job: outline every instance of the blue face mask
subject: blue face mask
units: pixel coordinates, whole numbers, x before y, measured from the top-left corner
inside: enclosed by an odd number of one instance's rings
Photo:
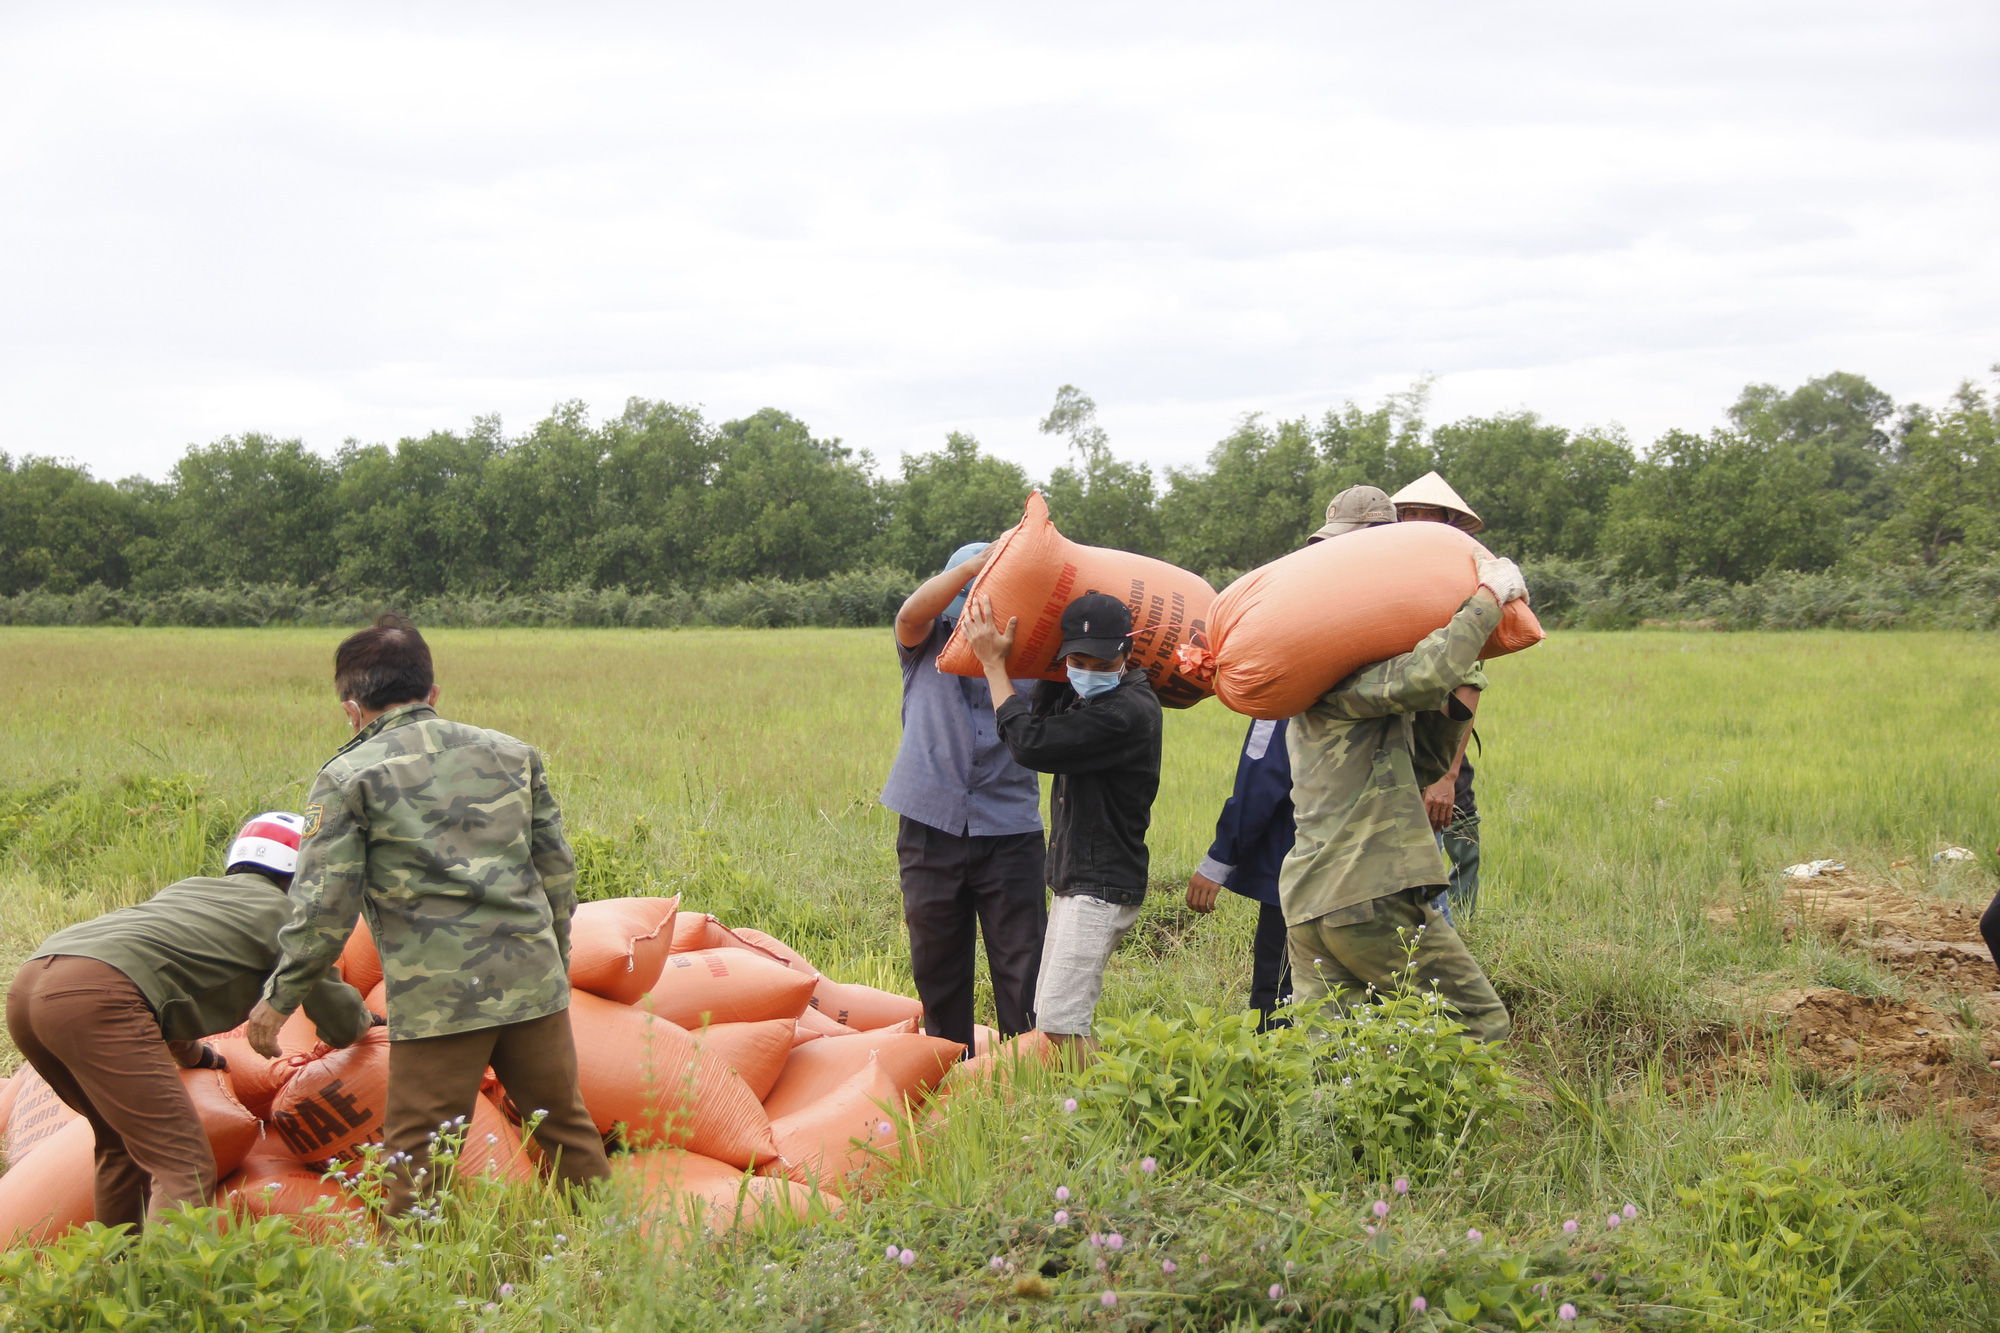
[[[1122,671],[1098,671],[1088,670],[1071,665],[1066,667],[1067,674],[1072,686],[1081,697],[1087,699],[1114,689],[1122,679]]]

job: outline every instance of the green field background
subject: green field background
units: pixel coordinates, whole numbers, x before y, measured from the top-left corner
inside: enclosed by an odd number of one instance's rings
[[[1482,912],[1467,931],[1530,1035],[1595,1034],[1655,1045],[1709,1019],[1717,983],[1761,973],[1864,987],[1894,985],[1868,963],[1808,942],[1715,933],[1703,914],[1716,903],[1768,896],[1781,865],[1822,856],[1968,901],[1989,896],[1999,774],[2000,662],[1992,636],[1973,634],[1709,634],[1560,634],[1529,652],[1492,662],[1477,755],[1486,862]],[[887,630],[505,631],[439,631],[431,636],[447,715],[522,736],[545,750],[572,834],[603,882],[635,891],[683,893],[685,905],[786,935],[831,974],[908,989],[890,816],[876,801],[899,738],[899,671]],[[0,927],[0,965],[21,959],[46,930],[213,866],[232,822],[265,807],[298,808],[315,767],[347,737],[329,682],[334,633],[321,630],[0,630],[0,889],[16,907]],[[1253,908],[1230,894],[1214,918],[1194,918],[1178,902],[1228,790],[1245,721],[1212,701],[1167,715],[1163,781],[1151,838],[1154,890],[1141,928],[1113,967],[1106,1012],[1189,999],[1241,1003]],[[1980,849],[1981,865],[1936,869],[1929,855],[1949,843]]]

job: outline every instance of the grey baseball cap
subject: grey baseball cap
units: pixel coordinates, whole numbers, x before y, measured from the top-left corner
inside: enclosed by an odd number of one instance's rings
[[[1397,512],[1387,493],[1377,487],[1357,484],[1337,494],[1327,507],[1325,524],[1306,540],[1309,544],[1364,528],[1397,522]]]

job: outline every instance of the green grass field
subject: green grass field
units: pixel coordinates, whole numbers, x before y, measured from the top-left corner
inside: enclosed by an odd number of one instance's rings
[[[1794,1068],[1778,1041],[1760,1042],[1757,996],[1821,986],[1959,1014],[1961,1104],[2000,1094],[1980,1055],[1980,992],[2000,988],[2000,975],[1939,987],[1817,930],[1784,928],[1776,870],[1822,856],[1920,903],[1982,905],[1994,894],[2000,659],[1985,635],[1568,634],[1490,666],[1478,769],[1486,863],[1480,916],[1465,932],[1517,1016],[1506,1060],[1523,1085],[1521,1120],[1398,1203],[1396,1241],[1356,1239],[1381,1173],[1303,1137],[1249,1169],[1121,1182],[1105,1215],[1140,1252],[1182,1254],[1180,1287],[1076,1267],[1015,1289],[1055,1246],[1046,1221],[1056,1183],[1119,1178],[1136,1148],[1064,1128],[1062,1074],[1002,1096],[961,1099],[929,1151],[837,1221],[661,1256],[607,1226],[546,1264],[488,1213],[480,1263],[429,1270],[442,1328],[919,1328],[1079,1322],[1145,1327],[1461,1327],[1438,1304],[1444,1286],[1520,1289],[1470,1322],[1501,1328],[1555,1326],[1557,1297],[1573,1288],[1582,1326],[1637,1327],[1713,1317],[1712,1327],[1994,1327],[1999,1220],[1962,1107],[1870,1095],[1877,1083]],[[778,933],[836,977],[908,989],[889,816],[875,801],[897,741],[898,674],[886,631],[442,631],[432,636],[446,714],[520,735],[543,748],[588,880],[605,892],[680,892],[685,906]],[[262,807],[296,807],[317,764],[346,737],[328,682],[334,634],[325,631],[15,630],[0,632],[0,963],[10,971],[48,931],[213,865],[234,822]],[[1164,778],[1151,840],[1156,892],[1109,980],[1102,1017],[1242,1007],[1253,909],[1233,897],[1210,919],[1178,906],[1229,785],[1245,722],[1211,702],[1168,716]],[[1825,1216],[1862,1215],[1877,1196],[1910,1210],[1909,1242],[1869,1269],[1799,1253],[1770,1270],[1729,1258],[1734,1212],[1684,1206],[1677,1191],[1761,1169],[1728,1161],[1746,1151],[1769,1163],[1811,1158]],[[1560,1289],[1539,1295],[1505,1268],[1564,1240],[1565,1217],[1597,1218],[1630,1200],[1641,1221],[1589,1244],[1587,1263],[1534,1260]],[[488,1313],[478,1284],[503,1273],[518,1293]],[[1934,863],[1931,854],[1951,844],[1981,849],[1979,862]],[[920,1252],[914,1267],[882,1266],[888,1240]],[[1619,1276],[1673,1275],[1674,1290],[1642,1292]],[[1483,1232],[1484,1258],[1463,1253],[1469,1227]],[[1748,1040],[1754,1063],[1717,1059]]]

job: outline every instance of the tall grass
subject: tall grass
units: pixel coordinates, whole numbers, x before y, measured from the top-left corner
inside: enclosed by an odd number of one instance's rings
[[[1633,1199],[1658,1223],[1649,1265],[1710,1263],[1676,1211],[1674,1189],[1715,1174],[1744,1147],[1820,1159],[1843,1180],[1891,1187],[1922,1218],[1923,1280],[1880,1295],[1841,1327],[1981,1327],[1992,1313],[1964,1274],[1992,1279],[2000,1215],[1970,1172],[1971,1151],[1947,1117],[1909,1123],[1802,1091],[1785,1076],[1669,1096],[1667,1079],[1711,1037],[1746,1021],[1731,997],[1816,981],[1837,963],[1854,987],[1871,983],[1873,964],[1759,918],[1726,932],[1708,918],[1715,905],[1769,903],[1779,866],[1824,855],[1917,892],[1982,903],[1998,885],[1991,862],[1933,864],[1942,845],[1992,845],[2000,663],[1982,634],[1560,633],[1533,651],[1492,663],[1477,758],[1487,882],[1467,937],[1517,1014],[1510,1060],[1531,1092],[1525,1125],[1423,1197],[1413,1229],[1441,1244],[1470,1227],[1536,1245],[1566,1216]],[[625,890],[683,893],[686,906],[774,930],[836,976],[908,988],[890,816],[875,801],[898,740],[898,673],[886,631],[438,631],[431,635],[448,715],[511,732],[542,747],[588,873]],[[232,822],[265,807],[297,807],[314,770],[347,736],[329,686],[332,631],[0,630],[0,970],[56,926],[146,894],[175,876],[211,870]],[[1127,1169],[1119,1143],[1062,1140],[1061,1079],[1023,1084],[1018,1101],[960,1099],[918,1163],[839,1223],[662,1258],[640,1245],[593,1240],[591,1270],[559,1263],[536,1291],[574,1315],[548,1327],[834,1327],[869,1318],[882,1328],[1074,1319],[1081,1307],[1008,1296],[978,1271],[989,1255],[1043,1253],[1049,1189],[1082,1173]],[[1180,887],[1206,848],[1246,724],[1212,703],[1168,715],[1165,770],[1151,838],[1155,892],[1106,986],[1106,1017],[1243,1004],[1254,911],[1229,895],[1213,918],[1179,907]],[[1230,1183],[1180,1177],[1152,1185],[1111,1220],[1180,1254],[1211,1251],[1211,1282],[1253,1290],[1283,1279],[1281,1251],[1336,1282],[1329,1216],[1351,1232],[1378,1187],[1336,1161],[1297,1160]],[[1183,1327],[1292,1317],[1246,1299]],[[925,1252],[911,1276],[881,1269],[881,1247],[893,1238]],[[543,1328],[522,1309],[492,1328]]]

